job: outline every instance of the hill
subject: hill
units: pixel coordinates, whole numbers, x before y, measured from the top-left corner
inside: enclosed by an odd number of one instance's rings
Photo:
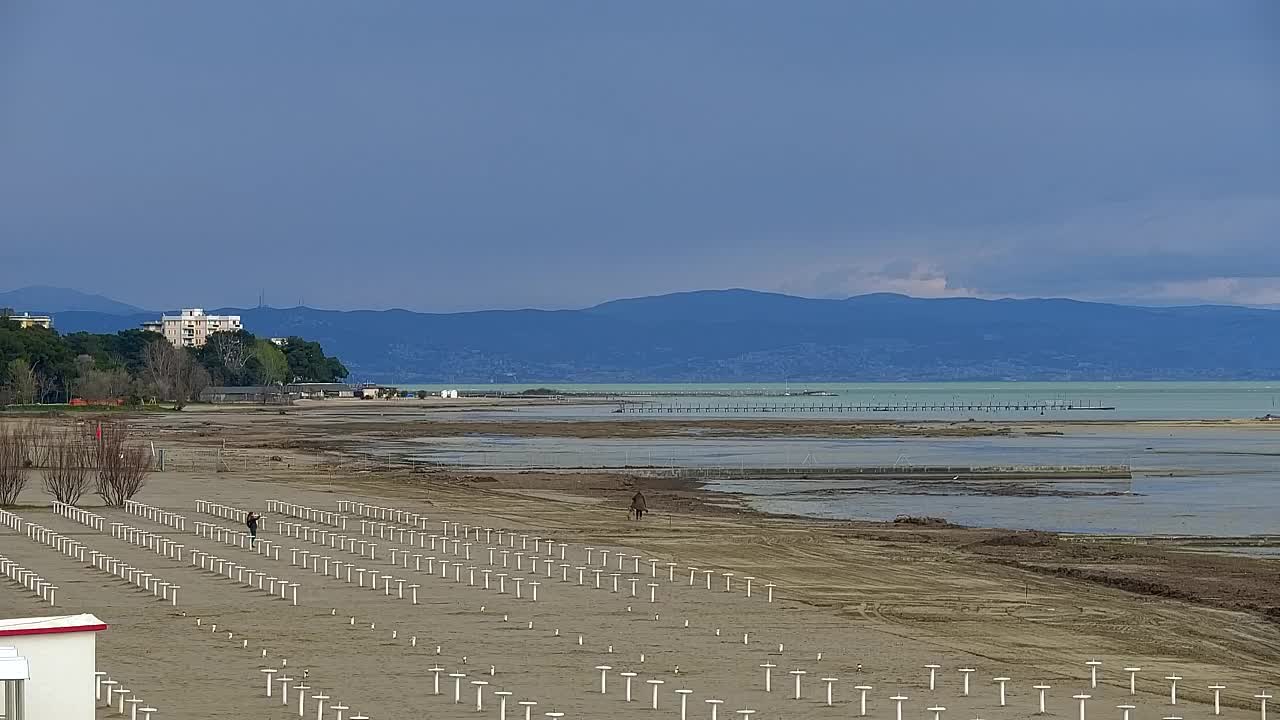
[[[741,290],[695,292],[613,301],[586,309],[559,311],[527,310],[434,314],[405,311],[337,311],[306,308],[220,309],[243,316],[245,327],[259,336],[301,335],[343,358],[354,378],[405,383],[548,382],[998,380],[1274,379],[1280,376],[1280,311],[1219,306],[1156,308],[1056,300],[920,299],[880,293],[841,300],[820,300]],[[136,326],[144,317],[67,311],[54,319],[62,333],[87,328],[99,332]]]
[[[143,313],[142,309],[100,295],[83,293],[75,290],[46,286],[30,286],[0,293],[0,307],[13,309],[20,313],[45,314],[73,311],[85,311],[113,315],[123,315]]]

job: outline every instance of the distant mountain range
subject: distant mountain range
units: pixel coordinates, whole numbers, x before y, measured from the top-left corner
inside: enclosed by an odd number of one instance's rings
[[[45,286],[32,286],[0,293],[0,308],[11,308],[21,312],[48,314],[69,311],[86,311],[117,315],[144,313],[143,309],[113,300],[100,295],[88,294],[69,289]]]
[[[743,290],[693,292],[615,301],[578,311],[521,310],[434,314],[405,311],[336,311],[307,308],[223,308],[215,311],[242,314],[245,328],[260,336],[298,335],[321,342],[328,353],[339,355],[358,379],[400,383],[748,381],[1140,380],[1280,379],[1280,311],[1224,306],[1153,308],[1059,300],[919,299],[883,293],[838,300],[819,300]],[[104,298],[42,288],[0,294],[0,306],[53,313],[58,331],[115,332],[159,316]],[[48,304],[14,302],[13,297],[45,297]]]

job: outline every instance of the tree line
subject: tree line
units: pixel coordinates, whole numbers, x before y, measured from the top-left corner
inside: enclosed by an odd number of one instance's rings
[[[14,506],[34,471],[40,472],[42,479],[41,489],[52,499],[74,505],[91,489],[109,506],[121,507],[140,490],[153,467],[151,450],[122,422],[112,422],[53,428],[34,422],[23,424],[0,424],[0,506]]]
[[[207,386],[244,386],[286,384],[297,382],[338,382],[348,377],[348,369],[335,357],[326,356],[320,344],[292,336],[279,345],[243,330],[210,334],[201,348],[176,348],[159,333],[136,329],[111,334],[73,333],[63,336],[54,330],[38,327],[23,328],[0,310],[0,405],[68,402],[77,397],[87,402],[122,401],[131,404],[169,402],[180,408],[198,397]]]

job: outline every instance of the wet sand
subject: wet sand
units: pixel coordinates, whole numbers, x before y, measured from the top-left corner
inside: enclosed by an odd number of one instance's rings
[[[872,714],[889,717],[891,691],[909,695],[908,717],[924,717],[923,708],[939,702],[956,712],[995,718],[1028,717],[1033,709],[1033,681],[1062,688],[1051,696],[1052,717],[1074,718],[1075,708],[1065,697],[1086,685],[1084,659],[1104,661],[1103,686],[1093,691],[1098,709],[1130,699],[1119,666],[1145,666],[1137,701],[1147,717],[1167,713],[1163,674],[1184,675],[1184,714],[1205,716],[1206,684],[1223,678],[1233,687],[1228,717],[1252,717],[1251,689],[1267,684],[1279,636],[1274,625],[1242,613],[1209,610],[982,563],[955,550],[884,539],[864,540],[806,523],[662,511],[641,523],[571,496],[445,485],[415,486],[387,478],[319,490],[298,480],[169,473],[155,477],[141,498],[195,518],[190,499],[201,496],[245,507],[263,507],[267,498],[281,497],[318,507],[332,507],[336,498],[359,498],[472,523],[517,529],[570,543],[571,559],[589,545],[603,550],[641,556],[641,581],[648,583],[648,557],[681,563],[675,584],[659,576],[659,603],[627,597],[626,571],[619,594],[588,587],[546,579],[537,604],[379,564],[380,571],[423,584],[418,606],[187,534],[186,543],[302,584],[302,606],[297,608],[31,507],[23,515],[182,585],[184,616],[133,587],[94,572],[25,539],[5,537],[5,550],[63,587],[62,611],[93,611],[113,626],[101,636],[99,662],[171,718],[294,717],[261,697],[260,650],[309,672],[309,684],[375,718],[475,716],[468,707],[430,694],[432,663],[479,678],[572,717],[647,713],[644,702],[625,707],[616,675],[612,695],[598,696],[595,666],[603,663],[695,690],[695,701],[713,696],[770,715],[810,718],[847,717],[855,683],[873,685]],[[788,699],[789,679],[775,678],[775,693],[763,693],[759,662],[809,671],[808,696],[801,702]],[[758,581],[753,598],[719,591],[726,570],[779,584],[777,603],[765,603]],[[842,677],[835,710],[822,706],[815,678]],[[972,697],[960,698],[955,667],[980,668]],[[990,676],[1013,676],[1008,708],[997,708]],[[714,569],[713,588],[687,586],[686,566]],[[115,511],[100,511],[108,518],[174,536],[179,533]],[[930,694],[923,664],[943,664],[942,686]],[[5,614],[45,611],[3,594]],[[196,616],[236,634],[233,640],[194,626]],[[672,713],[675,696],[664,691],[661,702]]]
[[[520,409],[555,408],[564,404],[528,399],[471,399],[456,401],[430,399],[387,402],[337,400],[299,403],[281,415],[276,408],[192,408],[192,417],[215,415],[231,425],[251,424],[260,428],[290,426],[289,416],[308,416],[296,440],[302,448],[312,436],[307,427],[342,425],[346,439],[323,434],[316,438],[328,443],[324,449],[332,449],[334,441],[356,443],[364,436],[386,439],[430,437],[452,437],[485,434],[520,437],[603,438],[742,437],[881,438],[943,438],[1056,435],[1078,429],[1135,428],[1153,432],[1163,429],[1222,429],[1280,432],[1280,422],[1249,419],[1219,420],[1117,420],[1102,418],[1028,420],[1017,419],[925,420],[862,419],[809,417],[764,418],[604,416],[592,419],[569,417],[554,419],[536,415],[521,416]]]
[[[601,473],[488,475],[381,469],[337,449],[285,449],[297,436],[345,438],[341,420],[329,416],[187,413],[137,419],[171,451],[171,470],[154,475],[138,499],[204,521],[235,524],[195,515],[196,497],[260,510],[271,497],[334,510],[337,499],[359,499],[486,527],[511,528],[568,543],[571,562],[582,565],[586,545],[640,556],[643,589],[650,557],[681,564],[677,583],[658,578],[659,603],[626,596],[625,571],[620,594],[584,587],[545,578],[537,604],[465,585],[419,575],[378,566],[422,584],[420,607],[111,510],[102,514],[302,583],[302,607],[297,608],[51,515],[34,485],[23,495],[19,514],[182,584],[184,617],[140,591],[16,535],[0,535],[5,552],[63,587],[60,612],[93,611],[113,626],[100,639],[99,662],[162,710],[158,718],[298,717],[262,697],[259,652],[310,672],[309,684],[374,718],[477,716],[468,705],[431,695],[431,664],[468,673],[467,682],[496,668],[489,682],[569,717],[650,715],[647,684],[630,706],[621,701],[621,678],[611,675],[609,695],[599,696],[599,663],[638,671],[638,681],[663,678],[662,713],[677,713],[674,687],[692,688],[691,717],[708,717],[702,699],[725,698],[724,711],[756,708],[762,717],[841,718],[856,714],[855,684],[868,684],[872,717],[892,718],[891,693],[909,695],[904,717],[924,718],[929,705],[947,705],[946,717],[1020,718],[1034,714],[1034,682],[1050,683],[1050,717],[1075,718],[1078,710],[1069,696],[1088,686],[1085,659],[1103,660],[1102,686],[1092,691],[1090,715],[1107,717],[1129,697],[1122,666],[1139,665],[1138,717],[1207,717],[1208,683],[1226,683],[1227,717],[1257,717],[1252,694],[1273,683],[1280,631],[1268,612],[1277,605],[1275,563],[1259,560],[1184,555],[1158,547],[1069,542],[1035,534],[871,523],[831,523],[763,516],[679,482]],[[714,587],[721,588],[723,571],[758,578],[754,597],[708,590],[686,584],[688,565],[715,570]],[[49,614],[14,585],[0,595],[2,614]],[[643,488],[655,513],[640,523],[627,520],[624,507],[636,487]],[[783,670],[806,669],[804,701],[789,700],[790,679]],[[820,677],[837,676],[837,709],[822,705]],[[998,708],[992,676],[1010,676],[1010,707]],[[977,667],[971,697],[961,698],[956,667]],[[1182,674],[1180,707],[1169,707],[1166,674]],[[761,662],[778,664],[773,693],[763,693]],[[195,627],[194,616],[237,634],[234,642]],[[930,693],[924,663],[943,664],[940,689]],[[759,590],[765,580],[778,584],[778,602],[766,604]],[[1145,578],[1158,587],[1117,588],[1117,578]],[[268,518],[263,537],[274,537],[276,518]]]
[[[707,492],[699,479],[639,470],[520,471],[434,470],[423,476],[406,470],[406,463],[373,461],[362,451],[391,437],[418,432],[422,410],[450,406],[430,399],[413,404],[353,402],[304,404],[283,414],[273,409],[152,416],[138,419],[151,433],[182,442],[181,450],[171,455],[175,464],[210,469],[222,458],[234,469],[240,458],[270,458],[287,448],[289,462],[267,462],[277,470],[291,470],[302,462],[328,482],[353,472],[369,477],[400,478],[412,484],[427,482],[477,490],[498,490],[556,495],[592,506],[606,502],[625,512],[625,500],[636,487],[654,495],[657,506],[694,514],[726,515],[768,522],[770,517],[751,510],[740,495]],[[1200,540],[1170,541],[1095,536],[1077,540],[1044,533],[1029,547],[1024,530],[935,527],[863,521],[828,521],[792,516],[778,519],[810,529],[831,528],[844,535],[954,549],[984,562],[1010,565],[1041,574],[1063,576],[1161,597],[1174,597],[1217,608],[1280,614],[1280,567],[1272,559],[1187,553],[1204,544]],[[1278,422],[1207,420],[1088,424],[1158,430],[1173,428],[1212,431],[1230,427],[1264,434],[1280,433]],[[1067,496],[1081,491],[1057,484],[1031,485],[997,481],[984,483],[981,491],[998,494],[1035,494]],[[1045,433],[1070,428],[1057,421],[1015,424],[977,424],[981,432]],[[822,427],[833,423],[832,433],[855,423],[800,420],[770,421],[729,421],[737,426],[763,425],[778,431],[794,425]],[[947,423],[872,423],[880,433],[902,427],[904,436]],[[935,491],[936,480],[902,483],[905,490]],[[587,424],[598,426],[589,433],[604,434],[624,420],[608,419]],[[701,432],[698,420],[682,420],[670,425]],[[455,421],[447,420],[427,427],[428,434]],[[460,424],[488,430],[489,421]],[[213,449],[225,443],[233,449],[222,453]],[[477,409],[485,409],[484,400],[470,400]],[[643,420],[635,425],[661,424]]]

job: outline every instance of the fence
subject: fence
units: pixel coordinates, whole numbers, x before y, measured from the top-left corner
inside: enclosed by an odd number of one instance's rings
[[[91,441],[86,441],[85,463],[73,465],[62,465],[56,464],[57,452],[62,446],[54,444],[28,444],[29,460],[28,469],[36,470],[53,467],[75,467],[93,472],[98,469],[93,456]],[[138,443],[150,451],[151,465],[150,470],[164,470],[166,449],[158,446],[153,442],[147,441]]]

